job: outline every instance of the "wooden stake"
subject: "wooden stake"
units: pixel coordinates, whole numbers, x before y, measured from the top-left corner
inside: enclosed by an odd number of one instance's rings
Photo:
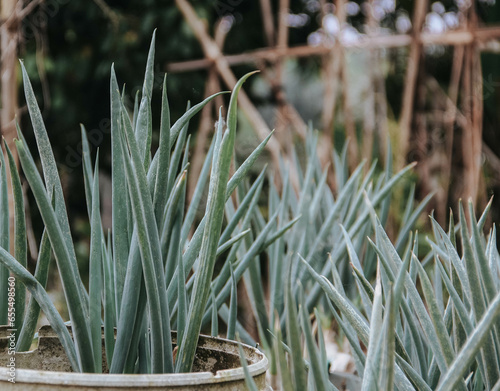
[[[500,37],[500,26],[478,28],[473,31],[466,31],[454,30],[439,34],[431,33],[420,33],[419,42],[424,46],[431,45],[464,45],[476,41],[480,50],[499,52],[500,48],[497,41]],[[272,61],[282,57],[298,58],[331,54],[334,45],[328,44],[322,44],[317,46],[304,45],[284,48],[266,48],[233,55],[224,55],[225,59],[230,66],[245,64],[254,64],[258,61]],[[344,49],[386,49],[410,46],[413,40],[412,35],[404,34],[389,35],[362,36],[356,41],[340,42]],[[195,60],[167,63],[166,68],[168,72],[187,72],[209,68],[214,60],[210,58],[204,58]]]
[[[17,135],[15,123],[16,114],[18,109],[18,87],[17,83],[18,61],[18,32],[20,20],[18,16],[22,6],[22,2],[17,2],[14,0],[1,0],[1,19],[8,21],[0,27],[0,31],[1,63],[0,68],[1,78],[1,112],[0,119],[1,133],[8,145],[18,166],[18,161],[17,150],[14,144],[14,139]],[[10,252],[13,253],[14,249],[14,202],[10,174],[10,170],[7,168],[7,178],[9,209],[10,231]],[[2,151],[5,150],[3,140],[2,142]]]
[[[214,63],[217,70],[220,76],[228,87],[232,89],[236,85],[237,80],[222,52],[213,39],[207,33],[205,24],[196,14],[194,10],[187,0],[176,0],[176,4],[179,9],[200,43],[207,58]],[[239,104],[242,110],[260,138],[263,139],[271,132],[269,128],[258,111],[243,90],[241,90],[238,97]],[[275,139],[271,138],[266,146],[269,151],[275,167],[279,167],[280,149],[279,145]]]
[[[188,192],[188,200],[191,200],[207,151],[209,138],[214,129],[215,120],[212,114],[218,115],[218,106],[216,102],[210,102],[202,109],[200,122],[198,130],[196,134],[196,141],[190,169]],[[209,71],[208,79],[205,88],[204,97],[207,97],[221,90],[216,69],[213,66]],[[218,21],[215,30],[215,42],[222,51],[226,36],[229,31],[224,27],[224,19]]]
[[[399,132],[398,144],[396,147],[397,152],[396,159],[396,168],[400,170],[406,163],[406,159],[409,148],[409,144],[411,131],[411,125],[413,114],[414,99],[422,47],[420,39],[420,35],[428,6],[428,0],[415,0],[412,36],[413,38],[410,47],[410,52],[407,64],[404,87],[401,116],[399,124],[400,128]]]

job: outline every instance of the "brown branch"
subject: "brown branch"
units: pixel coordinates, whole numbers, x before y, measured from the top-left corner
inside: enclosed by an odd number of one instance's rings
[[[422,48],[420,40],[420,35],[428,5],[428,0],[416,0],[414,10],[412,39],[405,77],[402,108],[399,125],[400,131],[397,148],[398,151],[396,165],[399,170],[406,162],[406,157],[409,147],[415,92],[421,57]]]
[[[176,4],[179,9],[200,43],[204,52],[206,57],[214,64],[219,74],[227,86],[232,89],[236,85],[237,80],[222,52],[215,42],[208,34],[206,30],[205,24],[196,14],[194,10],[187,0],[176,0]],[[243,90],[241,90],[238,97],[239,105],[259,137],[263,140],[271,131],[260,114]],[[275,167],[279,167],[280,151],[280,146],[274,138],[270,138],[266,148],[270,151]]]
[[[203,163],[207,151],[208,141],[210,134],[214,128],[214,122],[212,114],[214,107],[217,108],[217,103],[211,102],[202,109],[199,128],[196,134],[196,142],[193,155],[189,177],[188,194],[188,199],[191,200]],[[213,66],[209,71],[208,79],[205,88],[204,96],[207,97],[219,91],[220,87],[216,69]],[[221,18],[216,25],[214,39],[217,45],[222,49],[229,30],[224,27],[225,20]]]
[[[273,19],[272,8],[270,0],[260,0],[260,5],[263,22],[263,26],[267,44],[270,47],[274,46],[275,38],[274,24]]]
[[[240,54],[223,56],[230,66],[252,63],[259,61],[275,61],[280,58],[287,57],[302,58],[316,55],[319,56],[328,54],[332,52],[333,46],[325,44],[317,46],[312,46],[306,45],[284,48],[268,48],[255,50]],[[473,42],[477,42],[479,48],[483,48],[489,51],[488,46],[500,39],[500,27],[490,27],[488,28],[479,28],[473,31],[451,31],[441,34],[422,33],[420,36],[420,42],[423,46],[432,45],[464,45]],[[412,35],[376,35],[371,37],[366,35],[361,37],[358,41],[341,42],[344,49],[368,49],[372,48],[383,49],[402,47],[409,46],[412,42]],[[211,66],[214,60],[209,58],[179,62],[166,63],[167,72],[185,72],[208,68]],[[497,47],[500,49],[500,42]]]

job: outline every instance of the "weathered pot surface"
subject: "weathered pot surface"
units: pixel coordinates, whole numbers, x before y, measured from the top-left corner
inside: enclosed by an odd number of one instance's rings
[[[206,336],[200,336],[192,373],[140,375],[108,374],[91,374],[71,372],[71,366],[57,337],[49,326],[43,326],[39,331],[39,339],[38,348],[29,352],[15,353],[15,384],[7,380],[12,377],[8,372],[7,363],[11,356],[8,353],[9,333],[7,326],[0,326],[0,390],[46,391],[59,390],[92,390],[115,391],[131,389],[140,390],[246,390],[244,373],[240,363],[238,345],[234,341]],[[254,348],[242,344],[249,366],[249,370],[259,390],[271,390],[266,381],[266,372],[268,368],[268,361],[264,354]],[[103,357],[103,371],[107,372],[105,356]],[[176,333],[172,332],[172,340],[175,347]]]

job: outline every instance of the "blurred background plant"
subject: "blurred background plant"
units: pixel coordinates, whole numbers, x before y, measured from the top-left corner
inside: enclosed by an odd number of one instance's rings
[[[299,255],[299,261],[317,285],[313,284],[307,289],[303,279],[294,279],[293,263],[289,262],[284,286],[286,327],[275,326],[272,336],[271,356],[274,360],[273,387],[280,390],[434,390],[500,390],[500,374],[498,322],[500,318],[500,259],[497,248],[495,227],[486,235],[482,233],[490,204],[477,221],[473,216],[469,227],[461,203],[459,207],[460,219],[456,226],[452,217],[447,232],[431,217],[433,237],[426,238],[432,248],[426,255],[418,254],[418,237],[411,235],[406,239],[406,248],[402,257],[391,242],[367,197],[364,206],[370,215],[371,227],[375,232],[375,241],[368,240],[370,246],[377,254],[377,273],[373,285],[366,277],[367,259],[353,247],[349,233],[345,232],[345,241],[355,282],[356,294],[350,293],[341,277],[342,264],[332,264],[331,273],[316,272],[313,258],[306,259]],[[331,315],[349,342],[355,365],[355,375],[333,372],[330,367],[332,361],[328,356],[323,324]],[[308,300],[318,285],[327,299],[311,312],[308,306]],[[476,214],[470,201],[468,206],[470,217]],[[252,379],[247,376],[247,384],[252,387]]]

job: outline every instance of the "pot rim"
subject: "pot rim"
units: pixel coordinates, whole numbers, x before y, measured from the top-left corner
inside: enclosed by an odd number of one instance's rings
[[[209,372],[196,372],[165,374],[103,374],[47,371],[28,369],[15,369],[15,383],[46,384],[76,386],[98,386],[102,388],[113,387],[133,388],[137,387],[199,385],[235,381],[245,379],[243,367],[220,370],[215,373]],[[266,372],[269,366],[268,360],[264,353],[251,346],[241,343],[245,353],[253,354],[258,357],[258,361],[247,366],[251,377],[256,377]],[[232,347],[237,351],[238,342],[223,338],[200,335],[200,343],[216,340]],[[2,367],[1,380],[7,380],[6,367]]]

